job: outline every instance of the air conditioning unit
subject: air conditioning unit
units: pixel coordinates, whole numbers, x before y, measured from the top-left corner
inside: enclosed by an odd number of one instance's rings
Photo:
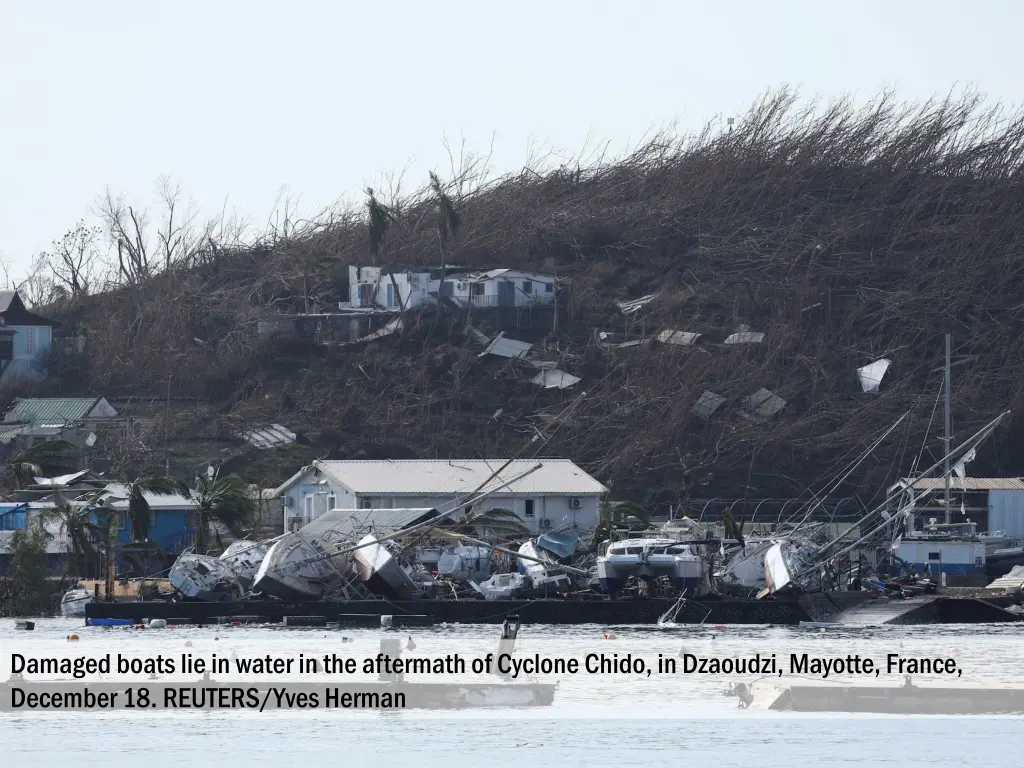
[[[570,507],[573,509],[578,509],[582,506],[580,498],[572,498],[570,501]]]
[[[549,518],[545,518],[541,520],[541,527],[545,529],[547,529],[551,527],[552,526],[552,522]]]
[[[466,290],[466,284],[463,282],[458,282],[457,285],[457,290],[462,291]]]
[[[360,499],[359,505],[361,509],[372,509],[372,499]]]

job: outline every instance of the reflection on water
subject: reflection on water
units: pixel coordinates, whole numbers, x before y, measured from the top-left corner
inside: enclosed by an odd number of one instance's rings
[[[313,712],[44,715],[0,714],[6,764],[55,754],[80,766],[104,766],[143,759],[148,767],[214,761],[225,768],[343,761],[348,766],[378,765],[382,760],[428,766],[475,764],[522,766],[524,761],[563,766],[704,765],[750,767],[800,761],[804,764],[941,765],[962,759],[974,766],[1018,766],[1024,738],[1020,717],[903,717],[759,713],[736,709],[736,700],[721,695],[730,678],[704,679],[654,674],[649,679],[618,675],[561,677],[553,708],[466,713],[379,713]],[[966,681],[1024,680],[1024,625],[885,627],[825,631],[774,627],[615,627],[615,640],[605,640],[608,627],[523,627],[518,653],[582,658],[586,653],[633,653],[656,665],[658,653],[674,658],[681,649],[699,655],[738,656],[756,653],[842,655],[857,653],[883,659],[888,654],[955,656]],[[165,651],[245,655],[350,654],[373,657],[379,649],[380,631],[219,627],[139,631],[82,627],[78,620],[40,620],[34,633],[16,631],[8,619],[0,623],[0,643],[5,651],[0,673],[6,680],[10,651],[58,647],[73,653]],[[413,631],[416,655],[481,654],[497,649],[498,626],[451,626]],[[74,630],[82,639],[72,646],[64,640]]]

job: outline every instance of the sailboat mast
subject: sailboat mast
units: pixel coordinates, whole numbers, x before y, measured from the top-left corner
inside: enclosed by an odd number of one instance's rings
[[[944,472],[944,523],[951,524],[951,497],[950,468],[951,428],[951,405],[950,401],[951,383],[951,334],[947,333],[945,337],[945,380],[944,384],[945,390],[944,396],[945,406],[944,443],[945,449]]]

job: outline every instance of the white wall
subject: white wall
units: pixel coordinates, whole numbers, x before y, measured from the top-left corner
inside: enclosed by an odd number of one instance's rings
[[[312,521],[333,508],[353,508],[355,504],[355,497],[323,475],[315,477],[311,467],[300,479],[284,492],[284,524],[286,532],[291,530],[291,519],[299,519],[304,524]],[[306,501],[311,498],[311,502]]]
[[[511,509],[526,523],[532,532],[541,533],[568,524],[583,530],[592,530],[598,524],[600,497],[596,495],[582,496],[555,495],[528,497],[510,494],[497,494],[486,499],[480,506],[485,509],[498,508]],[[452,495],[434,496],[357,496],[353,508],[361,508],[363,501],[368,501],[373,509],[409,508],[436,508],[444,512],[455,503]],[[528,501],[533,501],[533,517],[527,517]],[[572,498],[579,498],[580,508],[572,508]],[[551,521],[549,528],[543,527],[542,521],[546,518]]]
[[[398,310],[403,306],[407,309],[425,305],[430,299],[429,292],[430,285],[429,272],[393,273],[394,285],[392,281],[392,275],[385,273],[378,267],[359,267],[349,266],[349,295],[348,306],[355,308],[360,307],[360,285],[373,285],[373,298],[380,307]],[[388,302],[388,293],[391,292],[392,302]],[[398,294],[393,290],[396,283],[398,288]]]
[[[514,306],[552,303],[556,297],[553,288],[553,277],[539,274],[514,271],[510,271],[497,277],[476,282],[483,287],[483,295],[478,294],[472,295],[472,285],[469,281],[469,276],[465,274],[458,274],[446,277],[445,282],[452,283],[452,297],[461,303],[468,305],[473,301],[480,306],[498,306],[499,283],[511,281],[514,285]],[[440,285],[440,280],[431,280],[431,291],[438,292]],[[525,293],[524,283],[531,283],[531,293]],[[547,287],[552,285],[552,290],[548,292]]]

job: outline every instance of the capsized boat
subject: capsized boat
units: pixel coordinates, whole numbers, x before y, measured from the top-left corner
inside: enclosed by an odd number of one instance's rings
[[[413,579],[408,571],[399,564],[392,555],[386,543],[378,541],[372,534],[368,534],[357,542],[353,555],[355,572],[368,589],[375,594],[399,600],[413,600],[421,595],[422,589]]]
[[[523,573],[507,573],[495,574],[483,582],[469,581],[470,586],[488,601],[503,600],[509,600],[523,592],[529,589],[527,578]]]
[[[250,587],[254,581],[260,565],[273,543],[271,542],[244,540],[237,540],[227,547],[220,556],[220,560],[229,564],[238,576],[247,581]]]
[[[241,599],[245,595],[247,584],[239,577],[230,564],[215,557],[193,553],[184,553],[177,558],[168,575],[168,579],[172,587],[183,596],[190,599],[208,601],[218,601],[229,598]]]
[[[621,591],[629,578],[636,578],[646,581],[667,577],[676,588],[694,595],[706,592],[709,586],[709,572],[706,560],[695,547],[677,540],[658,536],[658,537],[628,539],[609,543],[605,554],[597,559],[598,579],[603,589],[612,595]]]
[[[64,617],[81,617],[85,615],[85,606],[95,598],[93,592],[84,588],[80,585],[77,585],[70,589],[62,596],[61,605],[61,615]]]
[[[289,533],[274,542],[262,560],[255,576],[253,590],[287,600],[315,600],[322,597],[326,589],[340,580],[330,561],[328,553],[321,547],[297,533]]]

